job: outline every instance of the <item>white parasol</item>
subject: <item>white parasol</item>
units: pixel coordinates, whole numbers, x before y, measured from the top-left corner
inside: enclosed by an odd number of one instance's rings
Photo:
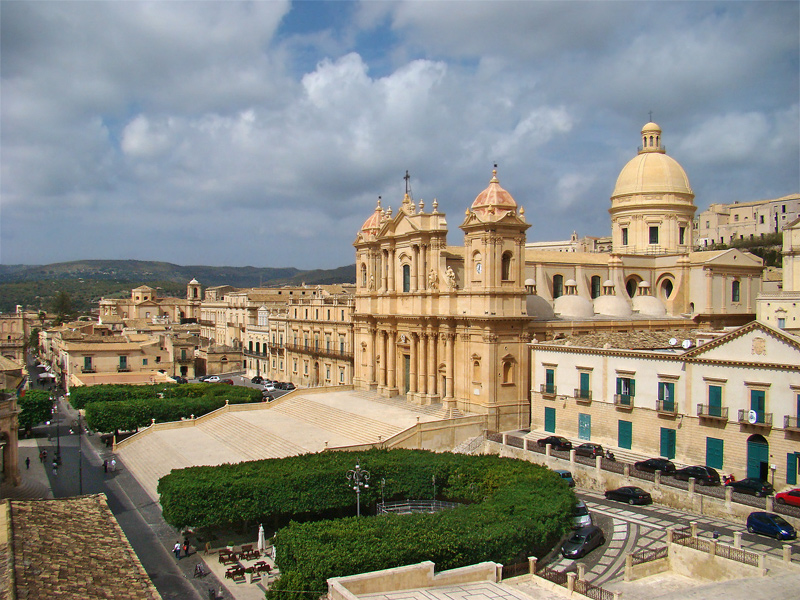
[[[266,548],[265,531],[264,533],[263,523],[259,527],[258,539],[258,543],[257,547],[260,552],[264,552]]]

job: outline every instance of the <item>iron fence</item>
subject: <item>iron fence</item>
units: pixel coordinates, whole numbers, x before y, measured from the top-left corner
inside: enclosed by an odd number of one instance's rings
[[[459,503],[434,500],[413,500],[409,501],[378,503],[377,508],[377,514],[384,514],[391,513],[400,514],[425,513],[434,513],[446,510],[451,510],[461,505]]]
[[[546,580],[562,586],[566,585],[568,577],[566,572],[561,572],[546,566],[538,569],[536,575]]]
[[[723,546],[718,546],[716,550],[716,555],[727,559],[736,561],[748,565],[757,567],[759,563],[759,555],[753,552],[725,545]]]
[[[502,571],[502,575],[503,579],[515,577],[522,575],[528,574],[530,569],[528,561],[506,565],[503,565]]]
[[[635,565],[641,564],[647,562],[649,562],[668,557],[668,547],[666,546],[656,548],[637,551],[631,554],[632,560],[632,564]]]
[[[613,600],[614,596],[613,592],[610,591],[590,583],[584,580],[576,580],[574,587],[574,591],[593,600]]]

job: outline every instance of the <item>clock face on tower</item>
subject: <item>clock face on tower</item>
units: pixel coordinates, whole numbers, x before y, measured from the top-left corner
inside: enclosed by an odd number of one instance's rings
[[[477,264],[476,262],[476,270],[477,274],[481,274],[482,270],[482,263],[478,262]]]

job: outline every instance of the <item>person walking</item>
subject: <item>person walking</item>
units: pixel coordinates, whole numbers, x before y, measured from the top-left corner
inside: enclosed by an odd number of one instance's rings
[[[58,464],[56,460],[53,460],[52,467],[53,475],[56,476],[58,475]]]
[[[189,555],[190,546],[188,538],[185,538],[182,548],[183,548],[184,556],[188,557]]]
[[[107,473],[108,471],[108,460],[106,459],[104,459],[103,463],[103,467],[104,473]]]
[[[174,544],[173,550],[175,554],[177,560],[180,560],[181,545],[179,541],[176,541],[175,546]]]
[[[30,462],[30,458],[28,457],[26,457],[25,462],[26,466],[26,470],[29,470]]]
[[[112,473],[113,472],[116,470],[116,460],[113,458],[112,457],[110,464]]]

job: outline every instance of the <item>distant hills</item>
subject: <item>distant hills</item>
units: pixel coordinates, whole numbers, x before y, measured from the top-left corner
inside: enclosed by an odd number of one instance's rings
[[[160,295],[184,296],[187,282],[194,278],[204,286],[230,285],[241,288],[309,284],[355,283],[355,264],[328,270],[300,270],[295,268],[219,267],[199,265],[183,266],[165,262],[128,260],[86,260],[40,265],[0,265],[0,312],[12,312],[18,303],[32,310],[46,309],[53,296],[59,291],[67,291],[78,311],[87,312],[102,297],[126,297],[132,288],[144,284],[160,289]]]

